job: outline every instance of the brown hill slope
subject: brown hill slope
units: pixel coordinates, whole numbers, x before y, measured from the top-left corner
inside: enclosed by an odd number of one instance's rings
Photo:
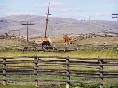
[[[106,32],[113,32],[118,33],[118,23],[114,21],[108,21],[96,20],[86,21],[82,21],[74,19],[68,18],[59,18],[51,17],[49,20],[48,33],[49,35],[62,34],[69,33],[78,34],[83,33],[83,34],[87,33],[91,33],[95,32],[93,33]],[[0,34],[7,32],[9,31],[7,30],[16,30],[16,29],[21,31],[21,35],[26,35],[26,26],[21,25],[22,22],[20,21],[30,21],[36,25],[34,25],[29,27],[29,35],[31,36],[42,35],[44,34],[45,24],[45,17],[41,16],[29,15],[15,15],[11,16],[5,17],[0,18]]]

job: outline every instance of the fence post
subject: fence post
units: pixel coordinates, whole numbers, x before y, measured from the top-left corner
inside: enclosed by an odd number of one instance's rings
[[[67,51],[68,51],[68,43],[66,41],[64,44],[64,52]]]
[[[103,65],[103,60],[98,58],[99,67],[99,71],[100,81],[100,88],[103,88],[103,67],[102,63]]]
[[[6,58],[3,58],[3,85],[6,85],[7,83],[6,70]]]
[[[38,73],[38,58],[36,57],[34,57],[34,74],[36,77],[35,78],[37,77]],[[39,80],[35,79],[35,85],[38,87],[38,81]]]
[[[69,83],[70,79],[70,74],[69,67],[70,61],[68,56],[66,59],[66,73],[67,77],[66,88],[69,88],[70,86],[70,81]]]

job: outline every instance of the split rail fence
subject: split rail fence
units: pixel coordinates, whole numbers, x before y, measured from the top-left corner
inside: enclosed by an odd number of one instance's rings
[[[104,83],[104,79],[106,78],[110,79],[111,78],[118,78],[118,58],[79,58],[73,57],[47,56],[19,56],[17,57],[0,57],[0,82],[2,82],[4,86],[5,85],[11,81],[19,82],[26,82],[33,81],[38,84],[43,81],[48,82],[62,82],[66,84],[66,88],[70,88],[68,87],[73,83],[93,83],[96,81],[92,80],[80,80],[83,78],[87,78],[100,79],[95,82],[98,84],[99,84],[100,88],[103,88]],[[109,69],[106,69],[107,68]],[[49,77],[50,76],[52,77]],[[59,77],[56,77],[57,76]]]

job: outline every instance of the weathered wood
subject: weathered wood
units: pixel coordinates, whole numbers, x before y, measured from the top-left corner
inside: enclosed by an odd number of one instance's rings
[[[6,73],[6,58],[4,58],[3,61],[3,85],[6,85],[7,84]]]
[[[36,58],[34,57],[41,58],[49,58],[62,59],[66,59],[68,57],[56,56],[18,56],[14,57],[0,57],[2,59],[6,58],[4,59],[10,59],[23,58]],[[74,60],[100,60],[97,58],[83,58],[73,57],[69,57],[70,61],[71,59]],[[107,61],[111,60],[114,61],[118,61],[118,58],[99,58],[103,60],[109,60]]]
[[[36,56],[34,59],[34,74],[37,78],[38,72],[38,58]],[[35,85],[38,86],[38,80],[35,80]]]
[[[74,77],[92,78],[100,78],[100,81],[96,81],[100,84],[100,88],[103,88],[103,78],[118,78],[118,70],[104,70],[104,67],[113,67],[113,66],[117,67],[118,65],[118,58],[83,58],[69,57],[51,56],[20,56],[16,57],[0,57],[0,66],[1,64],[0,71],[0,76],[1,74],[3,78],[1,80],[6,84],[8,80],[21,81],[34,81],[37,86],[38,84],[38,82],[41,81],[55,81],[64,82],[67,84],[67,88],[69,88],[70,84],[70,83],[74,82],[78,83],[83,81],[77,80],[72,80],[69,78]],[[11,79],[7,78],[7,75],[22,75],[20,76],[29,75],[35,75],[35,78],[23,78],[19,79],[13,78]],[[48,75],[55,76],[60,76],[65,78],[61,79],[53,79],[49,78],[45,79],[41,79],[39,75],[43,75],[41,74],[48,76]],[[97,69],[95,70],[81,70],[78,68],[76,68],[81,66],[83,66],[88,68],[90,67],[94,68],[97,67]],[[29,65],[22,66],[19,64],[21,64],[25,63],[23,64],[32,63],[28,66]],[[24,58],[24,60],[19,59],[21,58]],[[26,60],[26,58],[29,58],[29,60]],[[21,66],[16,65],[18,64]],[[51,68],[54,67],[55,65],[55,68]],[[14,65],[11,65],[12,64]]]
[[[100,65],[99,68],[98,72],[100,76],[100,81],[101,79],[100,84],[100,88],[103,88],[103,71],[102,73],[103,69],[103,65],[100,64],[103,64],[103,60],[101,59],[98,60],[98,61]]]
[[[69,68],[70,70],[69,66],[70,62],[68,58],[66,58],[66,70],[67,80],[70,80],[70,73]],[[66,84],[66,88],[69,88],[70,86],[70,82],[67,81]]]

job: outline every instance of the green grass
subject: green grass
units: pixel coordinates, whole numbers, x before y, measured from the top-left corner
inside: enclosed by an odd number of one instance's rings
[[[5,86],[1,85],[0,84],[0,88],[37,88],[35,86],[31,85],[3,85]],[[88,84],[81,84],[79,85],[80,87],[79,88],[99,88],[99,84],[90,85]],[[61,84],[63,85],[56,85],[58,86],[54,85],[48,85],[48,87],[44,85],[46,87],[38,87],[41,88],[65,88],[65,84]],[[118,88],[118,85],[112,85],[106,84],[105,83],[104,88]],[[77,88],[77,87],[78,86],[73,84],[70,88]]]
[[[0,85],[0,88],[37,88],[35,86],[31,85]]]
[[[0,51],[0,56],[4,56],[3,57],[7,56],[11,57],[9,56],[32,56],[30,55],[37,56],[45,56],[43,55],[48,56],[68,56],[73,57],[88,58],[95,58],[99,57],[106,58],[118,58],[118,52],[110,50],[104,50],[100,51],[96,50],[82,50],[76,51],[62,52],[64,51],[58,52],[50,52],[36,51],[26,51],[22,52],[24,51],[12,50],[6,50],[4,51]]]

